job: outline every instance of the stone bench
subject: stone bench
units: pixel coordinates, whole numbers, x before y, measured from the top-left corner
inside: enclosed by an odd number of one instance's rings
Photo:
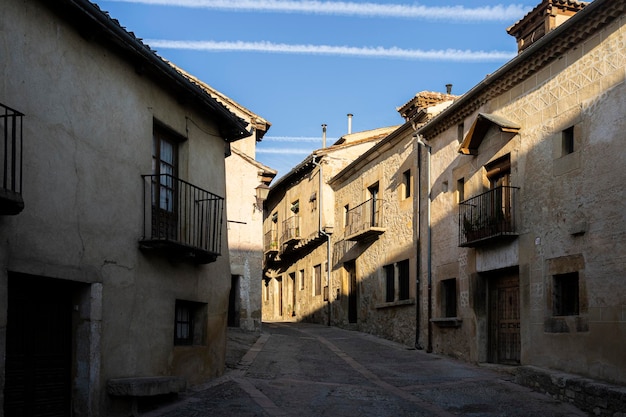
[[[157,376],[155,377],[135,377],[110,379],[107,383],[107,393],[113,396],[120,397],[128,397],[132,399],[132,416],[138,416],[138,410],[137,399],[141,397],[150,397],[154,396],[178,393],[186,390],[186,379],[172,376]]]

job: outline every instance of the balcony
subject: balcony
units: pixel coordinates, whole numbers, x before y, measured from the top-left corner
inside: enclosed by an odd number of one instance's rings
[[[280,243],[283,245],[288,245],[296,243],[301,239],[300,220],[300,216],[296,215],[288,218],[282,222],[282,228],[283,232],[282,234]]]
[[[22,124],[23,114],[0,103],[0,134],[3,139],[0,145],[0,215],[15,215],[20,213],[24,207],[24,202],[22,196]]]
[[[278,236],[277,230],[273,229],[265,233],[264,238],[264,254],[273,254],[278,253],[279,249],[279,245]]]
[[[169,258],[186,260],[199,264],[214,262],[221,253],[221,243],[224,203],[225,199],[168,174],[160,175],[143,175],[144,185],[144,221],[143,238],[139,241],[141,250],[157,252]]]
[[[518,234],[516,222],[517,197],[518,187],[500,186],[459,203],[459,247],[475,247],[498,240],[515,238]]]
[[[344,230],[345,240],[352,241],[362,240],[371,237],[378,236],[386,231],[382,226],[382,199],[372,198],[351,209],[346,213],[346,225]]]

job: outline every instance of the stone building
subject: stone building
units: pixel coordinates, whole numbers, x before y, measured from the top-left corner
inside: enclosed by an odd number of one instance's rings
[[[251,132],[250,136],[229,144],[228,156],[225,161],[226,173],[226,210],[227,214],[229,255],[231,264],[231,286],[229,300],[228,325],[250,331],[261,331],[261,290],[263,254],[263,203],[269,189],[269,185],[276,175],[276,171],[256,161],[256,145],[271,127],[271,123],[197,78],[177,68],[183,74],[247,124],[247,130]]]
[[[418,267],[417,205],[418,149],[414,136],[415,128],[422,125],[451,103],[455,97],[447,94],[422,92],[397,110],[407,121],[347,166],[330,180],[335,202],[335,228],[332,238],[333,246],[331,292],[333,299],[332,324],[370,333],[412,346],[416,343],[417,308],[415,303],[418,298],[416,282]]]
[[[263,204],[269,190],[269,185],[276,175],[276,171],[256,161],[253,156],[240,150],[239,143],[252,142],[248,137],[231,145],[232,154],[226,161],[227,189],[228,234],[231,265],[231,285],[229,307],[228,325],[250,331],[260,331],[262,320],[262,305],[261,301],[263,268]]]
[[[265,254],[263,300],[263,320],[301,320],[326,324],[330,321],[329,313],[330,301],[335,301],[335,294],[328,294],[330,276],[328,261],[332,255],[330,237],[334,230],[334,196],[328,182],[332,176],[390,133],[396,127],[388,127],[367,131],[347,134],[330,146],[315,151],[271,187],[265,206],[266,216],[264,223],[265,236],[264,247]]]
[[[269,122],[192,75],[185,73],[185,75],[247,124],[247,128],[252,134],[245,138],[229,144],[230,155],[225,159],[226,179],[226,208],[228,228],[228,243],[231,268],[231,286],[229,300],[228,325],[250,331],[260,331],[262,318],[261,296],[263,267],[263,204],[269,190],[269,185],[276,175],[276,171],[256,161],[256,147],[271,126]]]
[[[225,207],[226,185],[224,160],[229,143],[250,136],[247,124],[182,72],[173,67],[88,0],[56,2],[6,0],[0,18],[3,44],[0,133],[0,300],[0,415],[72,415],[79,416],[128,415],[132,406],[141,408],[146,395],[172,393],[221,373],[224,367],[228,298],[231,279]]]
[[[474,362],[532,365],[619,383],[626,383],[626,280],[626,221],[622,208],[625,195],[622,185],[626,180],[626,161],[622,143],[626,126],[626,37],[624,1],[597,0],[591,3],[546,0],[507,31],[517,38],[520,53],[416,132],[424,149],[420,164],[430,169],[430,176],[421,175],[420,234],[420,249],[422,308],[419,340],[429,350]]]

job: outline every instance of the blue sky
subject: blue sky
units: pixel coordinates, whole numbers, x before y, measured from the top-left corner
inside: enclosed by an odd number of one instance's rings
[[[515,39],[506,33],[506,28],[512,25],[538,4],[540,0],[509,3],[502,0],[424,0],[418,3],[404,0],[350,1],[274,0],[97,0],[97,4],[159,54],[272,123],[272,127],[257,148],[257,160],[279,171],[279,177],[287,172],[313,150],[321,147],[322,124],[327,124],[328,144],[348,132],[347,113],[353,114],[352,127],[354,132],[403,123],[396,109],[422,90],[445,92],[446,84],[451,83],[453,94],[463,94],[516,55]]]

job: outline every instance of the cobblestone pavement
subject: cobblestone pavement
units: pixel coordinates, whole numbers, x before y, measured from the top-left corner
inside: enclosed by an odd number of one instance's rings
[[[569,404],[558,402],[546,395],[533,392],[512,382],[513,376],[509,373],[473,365],[420,351],[367,334],[318,325],[298,323],[265,323],[261,336],[242,333],[238,330],[229,335],[229,366],[225,375],[187,393],[178,402],[143,415],[150,417],[217,416],[223,417],[246,416],[313,416],[317,417],[416,416],[550,416],[559,417],[588,415]]]

